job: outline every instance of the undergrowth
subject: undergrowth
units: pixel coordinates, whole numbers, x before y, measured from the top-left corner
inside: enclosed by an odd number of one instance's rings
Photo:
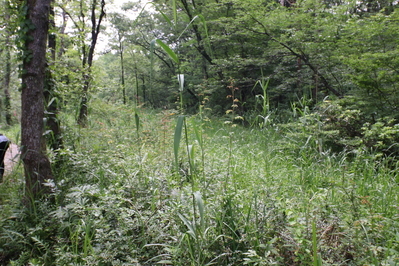
[[[290,128],[272,124],[259,128],[246,128],[199,116],[184,117],[184,123],[179,124],[182,133],[178,147],[173,147],[178,115],[172,111],[133,110],[124,106],[111,106],[97,100],[92,106],[88,128],[78,128],[70,114],[62,113],[65,149],[61,151],[64,161],[55,168],[57,190],[54,195],[55,203],[37,202],[34,209],[24,210],[19,200],[23,187],[23,177],[20,169],[5,177],[5,182],[0,185],[1,200],[0,261],[2,265],[269,265],[395,265],[399,263],[398,177],[390,159],[375,156],[365,151],[332,153],[325,149],[319,137],[306,129],[306,125]]]

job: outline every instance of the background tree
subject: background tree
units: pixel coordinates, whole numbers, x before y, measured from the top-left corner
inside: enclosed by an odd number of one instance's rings
[[[78,122],[81,126],[86,126],[87,122],[88,108],[88,96],[91,77],[91,68],[93,64],[93,60],[95,48],[100,31],[101,23],[105,15],[105,0],[101,0],[100,2],[93,0],[91,3],[91,19],[90,17],[91,25],[91,41],[87,51],[83,53],[82,65],[85,69],[87,63],[87,72],[84,77],[84,83],[82,93],[82,97],[80,105],[80,109],[79,113]],[[100,10],[97,11],[98,5]],[[99,12],[98,16],[97,12]]]
[[[115,28],[116,34],[115,38],[117,42],[115,46],[118,52],[120,59],[120,84],[121,86],[123,103],[126,104],[127,102],[126,98],[125,67],[124,55],[125,49],[125,45],[124,41],[126,33],[126,32],[129,28],[128,22],[129,23],[133,23],[126,18],[126,17],[121,14],[115,13],[114,13],[110,15],[110,22],[112,23],[114,30]]]
[[[93,62],[95,49],[101,28],[101,24],[105,16],[105,0],[92,0],[88,3],[83,0],[76,2],[70,2],[64,3],[61,7],[73,22],[76,32],[79,48],[81,53],[80,58],[81,56],[82,89],[80,93],[81,97],[79,107],[79,113],[77,121],[80,126],[87,126],[88,102],[88,98],[89,90],[92,78],[91,73],[91,69]]]
[[[12,51],[14,50],[13,43],[14,41],[13,36],[16,29],[15,24],[15,18],[11,19],[13,11],[10,4],[9,0],[3,0],[2,3],[3,20],[1,22],[3,30],[2,38],[3,47],[2,52],[4,57],[3,76],[4,101],[1,101],[4,103],[5,119],[7,125],[11,125],[12,121],[11,108],[11,97],[10,90],[12,74],[13,74],[12,68],[13,64],[12,57]],[[0,107],[4,106],[0,103]]]

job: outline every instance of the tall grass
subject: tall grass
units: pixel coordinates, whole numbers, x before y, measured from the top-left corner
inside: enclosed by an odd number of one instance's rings
[[[58,191],[54,194],[56,204],[38,201],[35,216],[17,204],[22,177],[5,176],[6,183],[0,185],[1,199],[0,259],[14,265],[77,265],[200,265],[394,265],[398,263],[399,243],[397,239],[399,228],[397,213],[399,192],[397,173],[387,161],[365,152],[332,154],[320,149],[311,132],[278,126],[258,128],[233,127],[217,120],[206,120],[198,117],[178,116],[179,111],[157,112],[141,108],[139,120],[132,108],[125,106],[113,106],[97,101],[92,106],[90,123],[87,128],[76,129],[69,113],[60,114],[66,128],[64,132],[66,163],[55,170]],[[176,169],[179,175],[192,174],[189,178],[176,178]]]

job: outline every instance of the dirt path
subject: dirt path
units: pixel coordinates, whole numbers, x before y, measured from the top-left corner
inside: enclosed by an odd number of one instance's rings
[[[5,155],[4,163],[5,165],[5,174],[9,174],[12,170],[16,163],[17,165],[19,158],[19,149],[18,145],[11,143]]]

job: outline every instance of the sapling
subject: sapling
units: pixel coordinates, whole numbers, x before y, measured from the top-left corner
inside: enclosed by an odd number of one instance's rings
[[[270,79],[268,78],[261,78],[263,79],[257,81],[254,86],[252,90],[259,84],[262,90],[262,94],[255,95],[257,99],[261,99],[262,107],[261,105],[262,109],[261,115],[258,115],[259,118],[262,118],[263,121],[258,125],[262,128],[264,127],[268,124],[270,116],[270,107],[268,93],[268,87]]]

